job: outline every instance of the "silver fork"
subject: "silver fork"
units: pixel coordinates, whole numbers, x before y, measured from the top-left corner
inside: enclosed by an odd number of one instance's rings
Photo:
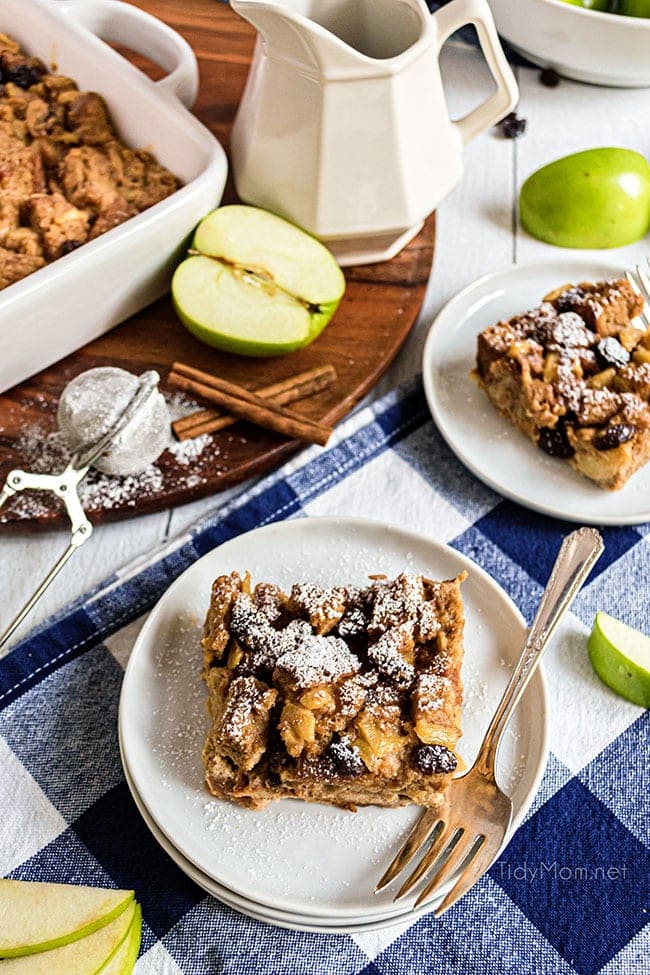
[[[397,893],[395,900],[403,896],[432,871],[433,875],[415,901],[415,907],[436,896],[449,878],[460,868],[459,876],[434,913],[438,917],[468,891],[491,865],[500,851],[512,820],[512,801],[499,787],[495,778],[495,765],[499,742],[513,712],[559,622],[570,605],[603,549],[602,537],[594,528],[581,527],[564,539],[519,660],[487,731],[474,764],[467,772],[452,781],[446,792],[442,809],[425,809],[395,858],[375,888],[376,893],[391,882],[422,849],[435,830],[432,844]]]
[[[636,265],[635,273],[626,270],[626,277],[633,288],[644,300],[645,306],[639,317],[640,317],[646,329],[650,327],[650,311],[649,307],[650,299],[650,278],[647,272],[643,269],[641,265]],[[650,272],[650,257],[645,261]]]

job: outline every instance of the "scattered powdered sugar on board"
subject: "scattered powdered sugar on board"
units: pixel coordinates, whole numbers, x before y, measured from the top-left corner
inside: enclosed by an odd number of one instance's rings
[[[170,440],[165,452],[156,460],[139,473],[123,476],[107,475],[92,467],[77,489],[82,505],[87,512],[135,508],[143,502],[165,493],[168,488],[178,492],[195,490],[208,482],[207,470],[214,474],[221,451],[210,434],[183,441],[174,441],[170,432]],[[62,433],[48,428],[45,423],[34,422],[25,429],[14,445],[20,467],[31,472],[52,474],[62,472],[70,460],[71,452]],[[60,509],[61,502],[53,495],[46,492],[28,491],[16,494],[0,514],[0,522],[7,521],[9,512],[12,520],[46,519]],[[173,421],[198,409],[197,404],[180,393],[165,393],[165,399]]]
[[[188,465],[200,457],[205,449],[211,442],[212,438],[210,434],[203,434],[195,438],[182,441],[173,441],[168,448],[169,452],[173,455],[177,462],[182,465]]]

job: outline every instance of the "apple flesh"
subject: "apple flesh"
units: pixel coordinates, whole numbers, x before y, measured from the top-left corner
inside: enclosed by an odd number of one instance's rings
[[[532,236],[560,247],[595,249],[618,247],[645,237],[650,225],[650,163],[641,155],[625,148],[597,148],[576,153],[556,160],[536,171],[525,181],[520,193],[520,218],[523,226]]]
[[[106,889],[54,883],[42,883],[3,879],[0,882],[0,956],[6,958],[29,955],[58,947],[83,938],[107,924],[124,912],[134,897],[134,891]]]
[[[58,973],[69,975],[98,975],[112,959],[128,935],[136,914],[136,904],[132,899],[126,909],[110,922],[92,933],[62,946],[27,956],[10,958],[2,962],[2,975],[54,975]]]
[[[176,311],[184,325],[199,339],[222,350],[251,356],[281,355],[302,347],[314,340],[331,319],[344,293],[345,279],[332,254],[317,240],[293,224],[267,211],[245,205],[231,205],[218,208],[201,221],[195,233],[189,257],[180,264],[172,278],[172,297]]]

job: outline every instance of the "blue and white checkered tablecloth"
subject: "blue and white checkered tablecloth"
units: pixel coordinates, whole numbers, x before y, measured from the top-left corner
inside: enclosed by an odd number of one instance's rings
[[[437,921],[431,917],[381,931],[346,935],[296,933],[258,923],[218,903],[190,881],[157,845],[138,814],[123,777],[118,751],[117,709],[124,664],[144,615],[176,576],[206,551],[246,530],[286,518],[334,514],[361,515],[403,525],[446,542],[477,561],[503,586],[530,621],[561,539],[571,526],[530,512],[504,500],[475,480],[449,451],[431,422],[419,383],[394,392],[341,425],[333,447],[310,449],[149,559],[111,579],[32,634],[0,666],[0,863],[3,876],[133,887],[143,906],[145,927],[137,975],[316,973],[320,975],[501,975],[505,971],[525,975],[640,975],[650,972],[648,767],[648,713],[614,695],[593,675],[586,654],[586,638],[598,608],[650,633],[650,526],[604,529],[606,550],[546,658],[552,710],[550,728],[551,756],[539,796],[502,857],[463,900]]]

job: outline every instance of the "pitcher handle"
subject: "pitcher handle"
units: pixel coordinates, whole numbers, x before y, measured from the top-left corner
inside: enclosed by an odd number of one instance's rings
[[[102,40],[124,45],[148,56],[169,73],[155,83],[158,88],[175,96],[188,108],[194,104],[198,91],[198,66],[195,54],[186,40],[177,32],[149,13],[121,0],[86,0],[82,3],[77,0],[58,0],[57,7]]]
[[[514,108],[520,96],[515,78],[502,49],[487,0],[454,0],[433,14],[438,30],[438,53],[450,35],[467,24],[473,24],[476,28],[481,48],[497,88],[496,92],[469,113],[452,123],[458,132],[463,146],[467,144],[479,134],[499,121]]]

